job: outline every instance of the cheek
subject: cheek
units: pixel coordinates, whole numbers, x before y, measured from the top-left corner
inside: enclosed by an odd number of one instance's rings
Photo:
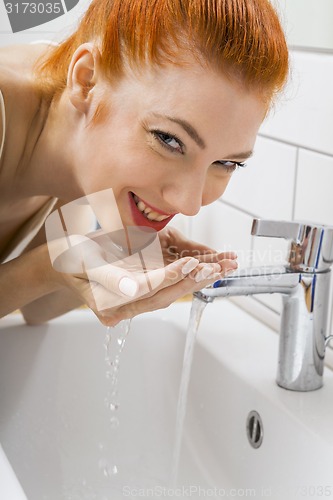
[[[85,144],[80,153],[82,162],[79,162],[79,171],[81,184],[91,191],[96,190],[100,190],[111,187],[118,192],[123,189],[138,188],[149,186],[159,186],[163,181],[163,173],[165,169],[160,168],[160,162],[159,158],[154,156],[132,141],[127,143],[125,147],[123,142],[115,143],[100,138],[96,138],[96,142],[90,140],[89,147]]]
[[[216,176],[212,175],[208,175],[203,192],[202,201],[202,206],[208,205],[212,203],[221,197],[225,191],[229,182],[230,182],[231,176],[221,177]]]

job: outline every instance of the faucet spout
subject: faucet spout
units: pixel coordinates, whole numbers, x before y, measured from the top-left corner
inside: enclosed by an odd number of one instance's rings
[[[295,287],[297,287],[300,278],[298,272],[289,272],[287,267],[276,268],[267,267],[242,269],[241,271],[221,280],[216,281],[213,285],[209,286],[194,294],[197,297],[207,302],[212,302],[215,298],[222,297],[242,296],[262,294],[273,293],[290,294]]]

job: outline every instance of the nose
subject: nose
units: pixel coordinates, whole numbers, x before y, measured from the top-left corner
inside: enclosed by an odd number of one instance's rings
[[[203,203],[206,181],[206,172],[202,173],[202,172],[199,173],[193,169],[193,171],[188,175],[180,175],[171,180],[169,184],[164,187],[163,194],[164,199],[173,210],[188,216],[193,216],[198,213]]]
[[[173,210],[188,216],[195,216],[199,211],[202,206],[208,205],[222,196],[230,180],[230,175],[225,176],[217,175],[210,166],[207,168],[197,168],[193,167],[187,171],[179,172],[168,180],[168,184],[164,186],[163,193],[164,199]]]

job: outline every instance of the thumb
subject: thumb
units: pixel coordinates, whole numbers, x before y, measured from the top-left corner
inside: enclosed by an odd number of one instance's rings
[[[103,265],[86,270],[89,281],[93,281],[98,283],[103,286],[107,290],[113,292],[117,295],[122,295],[126,297],[134,298],[139,293],[139,281],[134,276],[134,274],[112,264],[105,263]]]

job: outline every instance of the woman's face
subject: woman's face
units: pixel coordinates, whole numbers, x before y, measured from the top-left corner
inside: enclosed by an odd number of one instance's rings
[[[104,80],[97,83],[94,88],[95,106],[99,99],[107,103],[107,113],[103,120],[88,127],[82,127],[77,138],[74,162],[76,181],[82,194],[97,192],[109,188],[113,189],[123,224],[130,226],[148,226],[159,231],[169,222],[174,214],[180,213],[191,216],[197,214],[201,206],[209,204],[220,197],[226,188],[235,166],[232,162],[244,162],[251,154],[258,129],[266,113],[266,107],[259,97],[211,70],[204,69],[194,61],[190,66],[184,67],[169,66],[147,70],[138,75],[127,76],[114,86]]]

